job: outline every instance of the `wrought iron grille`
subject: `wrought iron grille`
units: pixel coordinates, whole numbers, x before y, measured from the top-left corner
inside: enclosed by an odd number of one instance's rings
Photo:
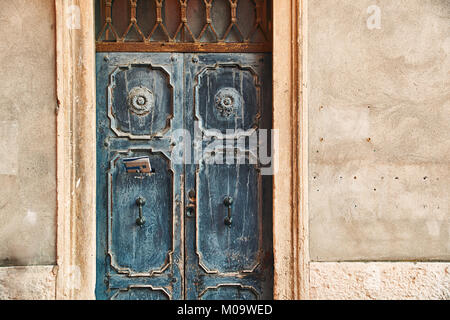
[[[96,0],[96,24],[97,36],[96,43],[97,51],[129,51],[133,52],[146,51],[206,52],[264,52],[271,51],[271,1],[263,0]]]

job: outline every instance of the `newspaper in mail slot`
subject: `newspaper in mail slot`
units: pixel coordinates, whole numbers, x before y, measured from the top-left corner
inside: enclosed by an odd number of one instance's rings
[[[140,157],[128,158],[123,160],[126,170],[127,173],[150,173],[152,172],[150,163],[149,158],[148,156],[142,156],[144,157]]]

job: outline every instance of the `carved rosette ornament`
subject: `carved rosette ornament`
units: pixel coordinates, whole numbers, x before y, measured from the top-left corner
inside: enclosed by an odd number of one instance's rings
[[[235,115],[237,110],[242,107],[242,96],[237,90],[233,88],[227,87],[228,88],[223,88],[218,91],[215,96],[215,103],[216,109],[220,112],[221,116],[228,118],[233,115]]]
[[[144,115],[152,111],[154,107],[154,93],[147,88],[141,86],[139,87],[135,87],[131,89],[128,95],[128,100],[127,98],[129,108],[132,112],[140,116]]]

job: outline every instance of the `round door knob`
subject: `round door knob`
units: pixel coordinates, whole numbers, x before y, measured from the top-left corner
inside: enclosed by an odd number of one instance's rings
[[[233,198],[229,196],[224,199],[224,204],[226,207],[230,207],[233,203]]]
[[[145,224],[146,220],[145,222],[145,218],[141,217],[140,217],[136,219],[136,224],[141,227]]]
[[[136,204],[139,206],[144,206],[146,203],[146,199],[142,197],[138,197],[136,200]]]

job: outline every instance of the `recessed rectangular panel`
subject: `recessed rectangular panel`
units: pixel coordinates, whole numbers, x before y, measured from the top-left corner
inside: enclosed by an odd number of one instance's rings
[[[135,287],[133,288],[128,288],[124,290],[117,290],[112,297],[112,300],[169,300],[169,296],[167,294],[164,290],[155,290],[151,288],[145,287]]]
[[[197,178],[198,201],[197,208],[197,249],[201,265],[209,272],[216,272],[225,273],[251,271],[259,265],[260,251],[262,247],[260,195],[261,182],[258,168],[250,164],[236,164],[232,165],[220,164],[207,164],[202,161]],[[227,200],[231,198],[232,204],[228,207]]]
[[[119,66],[111,73],[108,89],[108,100],[109,116],[111,123],[111,128],[117,135],[137,139],[143,139],[155,136],[161,136],[170,128],[170,120],[173,116],[173,96],[174,92],[169,73],[164,67],[147,64],[131,64],[124,66]]]
[[[236,63],[219,64],[204,67],[195,77],[195,106],[196,116],[201,122],[203,130],[216,130],[224,134],[229,130],[237,131],[235,130],[247,131],[258,127],[260,114],[261,102],[260,80],[256,72],[253,68]]]
[[[173,190],[173,173],[168,160],[163,155],[140,151],[123,154],[117,154],[111,161],[111,167],[109,171],[110,187],[109,221],[111,233],[108,251],[111,257],[111,266],[121,273],[134,274],[149,274],[162,272],[170,264],[170,256],[173,250],[173,210],[172,206]],[[153,168],[154,172],[148,174],[144,173],[134,173],[127,171],[125,164],[127,159],[131,156],[135,157],[144,155],[148,156]]]
[[[218,285],[220,286],[207,288],[204,292],[201,293],[200,298],[202,300],[257,300],[258,296],[257,292],[251,287],[246,287],[238,285]]]

